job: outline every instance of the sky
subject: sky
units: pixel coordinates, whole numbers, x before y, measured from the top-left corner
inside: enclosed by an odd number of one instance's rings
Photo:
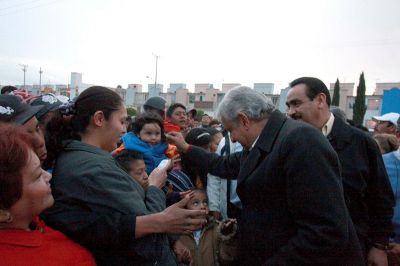
[[[71,71],[83,73],[83,83],[115,87],[121,84],[125,89],[129,83],[154,84],[156,56],[158,54],[157,83],[163,83],[165,90],[172,83],[185,83],[192,89],[195,83],[213,83],[215,88],[220,88],[222,83],[239,83],[250,86],[255,82],[273,82],[277,91],[294,79],[303,76],[313,76],[322,79],[328,86],[338,78],[342,82],[358,82],[360,73],[364,70],[369,93],[373,90],[375,82],[400,82],[400,0],[288,0],[270,1],[204,0],[200,1],[167,0],[0,0],[0,84],[23,84],[23,73],[20,64],[27,64],[26,84],[39,84],[39,68],[43,68],[42,83],[57,84],[69,84]]]

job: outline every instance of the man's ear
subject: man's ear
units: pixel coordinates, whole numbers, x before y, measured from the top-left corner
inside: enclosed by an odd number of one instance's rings
[[[105,118],[103,111],[96,111],[93,115],[92,122],[93,120],[93,124],[99,127],[103,126],[104,123],[106,119]]]
[[[246,129],[248,129],[250,125],[250,120],[246,114],[241,112],[239,112],[238,115],[239,124],[240,124]]]
[[[0,223],[9,223],[13,221],[11,220],[13,220],[10,212],[9,211],[0,209]]]
[[[315,99],[317,100],[318,106],[322,106],[327,104],[327,99],[325,94],[323,93],[319,93],[316,97]]]

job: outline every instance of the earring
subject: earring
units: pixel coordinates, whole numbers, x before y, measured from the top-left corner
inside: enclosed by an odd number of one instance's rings
[[[9,214],[8,219],[7,217],[6,223],[11,223],[13,220],[13,218],[11,214]]]
[[[1,210],[0,208],[0,223],[11,223],[13,220],[13,218],[10,212],[6,210]]]

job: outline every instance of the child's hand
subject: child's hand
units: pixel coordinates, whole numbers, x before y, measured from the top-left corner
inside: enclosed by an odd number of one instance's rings
[[[186,248],[179,238],[174,244],[173,249],[179,263],[189,264],[192,265],[192,259],[191,254],[188,248]]]
[[[194,192],[190,190],[182,192],[179,192],[181,199],[182,199],[187,195],[189,195],[190,198],[192,198],[194,194]]]
[[[167,167],[167,171],[168,171],[172,170],[176,163],[180,161],[181,159],[180,160],[180,155],[178,154],[174,156],[169,160],[169,163]]]
[[[227,235],[231,233],[232,233],[233,227],[235,223],[236,225],[237,221],[236,219],[229,219],[224,221],[223,220],[221,228],[221,232],[223,235]]]
[[[171,168],[181,161],[181,159],[180,154],[178,154],[174,155],[171,159],[172,163],[172,167]]]
[[[210,211],[210,212],[214,218],[214,219],[218,221],[222,220],[222,216],[220,212],[216,211]]]

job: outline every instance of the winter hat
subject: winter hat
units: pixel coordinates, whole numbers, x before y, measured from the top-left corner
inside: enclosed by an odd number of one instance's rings
[[[144,103],[144,107],[148,107],[159,110],[164,112],[165,111],[165,107],[166,101],[165,99],[159,96],[153,96],[155,97],[151,97]]]
[[[13,95],[0,95],[0,121],[5,122],[14,122],[20,125],[22,125],[25,123],[38,113],[43,107],[42,105],[35,106],[31,106],[25,103],[22,103],[20,99]]]

